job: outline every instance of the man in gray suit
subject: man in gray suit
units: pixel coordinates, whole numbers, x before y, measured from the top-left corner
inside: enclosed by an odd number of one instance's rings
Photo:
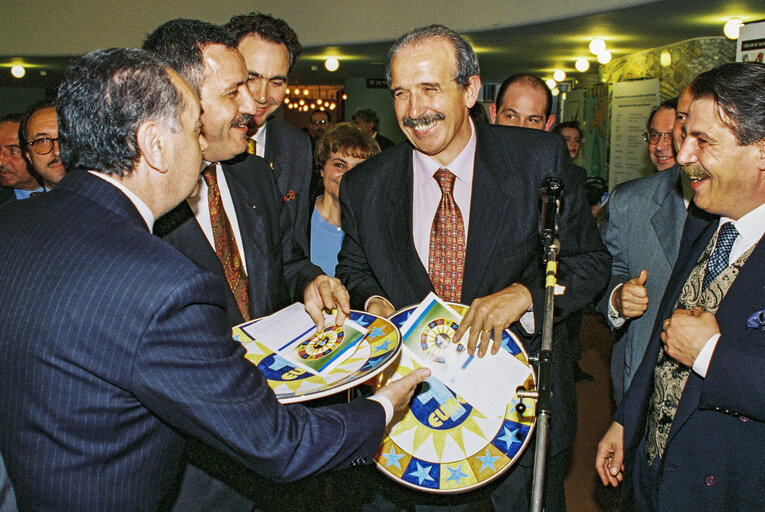
[[[614,400],[619,404],[642,358],[649,340],[659,304],[676,259],[686,215],[687,202],[690,198],[690,189],[684,181],[679,166],[675,165],[668,169],[619,185],[613,191],[609,200],[607,217],[602,226],[603,239],[613,258],[611,276],[606,292],[597,305],[613,329],[627,329],[613,347],[611,370]],[[678,100],[678,106],[672,133],[676,151],[682,143],[683,135],[682,129],[692,97],[686,87]]]
[[[313,207],[310,203],[309,192],[313,163],[311,143],[307,135],[287,122],[272,116],[284,101],[288,83],[288,75],[292,70],[302,50],[296,34],[284,20],[259,13],[233,16],[225,26],[235,37],[238,49],[244,58],[249,77],[248,86],[255,102],[255,109],[248,130],[248,152],[263,157],[271,167],[295,228],[295,240],[308,255],[308,224]]]

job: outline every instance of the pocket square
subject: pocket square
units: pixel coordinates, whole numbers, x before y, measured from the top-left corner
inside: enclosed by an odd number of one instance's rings
[[[747,322],[747,328],[754,329],[765,329],[765,309],[754,313],[750,317]]]

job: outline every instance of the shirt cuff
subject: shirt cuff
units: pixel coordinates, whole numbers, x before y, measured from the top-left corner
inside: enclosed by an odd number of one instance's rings
[[[365,301],[364,306],[364,311],[367,311],[370,301],[374,299],[382,299],[386,304],[390,306],[391,309],[395,310],[394,306],[384,297],[378,295],[375,295],[371,296]]]
[[[623,283],[614,288],[609,296],[608,303],[608,319],[612,326],[616,329],[622,328],[626,321],[626,318],[620,315],[613,306],[613,302],[612,301],[614,293],[622,287]]]
[[[535,321],[533,311],[533,306],[531,306],[521,317],[519,320],[521,327],[525,330],[527,334],[531,335],[535,333]]]
[[[383,408],[385,413],[385,425],[387,426],[391,420],[393,416],[393,408],[392,404],[388,398],[384,396],[378,396],[374,395],[367,398],[370,400],[378,402]]]
[[[717,333],[708,340],[698,355],[693,364],[693,371],[702,377],[705,377],[715,348],[721,334],[722,333]]]

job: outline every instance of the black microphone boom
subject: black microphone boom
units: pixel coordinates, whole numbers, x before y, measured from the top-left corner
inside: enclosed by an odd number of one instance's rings
[[[548,176],[542,182],[540,186],[540,195],[542,199],[541,222],[541,234],[543,241],[546,246],[552,243],[557,234],[558,226],[558,218],[561,199],[564,194],[564,187],[563,183],[558,177],[552,176]]]

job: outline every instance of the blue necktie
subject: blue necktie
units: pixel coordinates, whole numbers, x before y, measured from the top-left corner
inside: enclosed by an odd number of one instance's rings
[[[732,222],[727,222],[721,226],[718,235],[716,245],[709,258],[706,269],[703,284],[703,290],[706,290],[718,275],[728,266],[731,250],[735,241],[739,234]]]

